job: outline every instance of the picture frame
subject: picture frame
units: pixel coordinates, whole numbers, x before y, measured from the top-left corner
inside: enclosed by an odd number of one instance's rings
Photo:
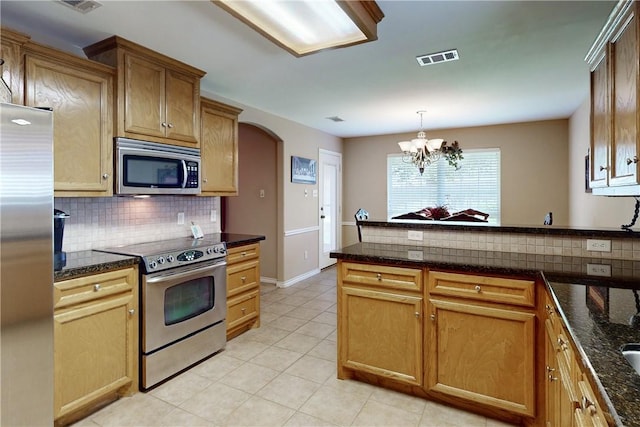
[[[316,184],[317,178],[317,171],[316,160],[295,156],[291,156],[291,183],[312,184]]]

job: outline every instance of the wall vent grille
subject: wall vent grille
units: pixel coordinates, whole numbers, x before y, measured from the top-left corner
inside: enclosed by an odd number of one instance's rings
[[[93,0],[59,0],[60,3],[77,11],[81,13],[85,14],[96,9],[103,5]]]
[[[459,59],[459,55],[457,49],[450,50],[439,52],[423,55],[416,57],[416,59],[420,66],[430,65],[445,62],[454,61]]]

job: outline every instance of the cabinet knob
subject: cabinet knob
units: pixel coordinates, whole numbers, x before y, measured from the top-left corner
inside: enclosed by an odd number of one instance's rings
[[[562,339],[563,338],[558,337],[557,341],[559,346],[560,347],[562,351],[566,351],[568,347],[567,346],[567,342]]]
[[[379,272],[377,275],[377,277],[376,275],[378,281],[381,281],[382,280],[382,276]]]
[[[549,373],[554,372],[556,369],[549,366],[546,366],[546,371]]]
[[[171,128],[175,127],[174,126],[172,123],[168,123],[168,127]]]
[[[637,156],[634,156],[633,159],[629,158],[626,159],[626,164],[629,165],[633,163],[638,163],[638,159]]]
[[[167,127],[167,123],[166,122],[162,122],[161,125],[163,127]]]
[[[609,167],[607,166],[602,166],[602,164],[599,168],[600,171],[604,171],[609,169]]]
[[[418,312],[416,312],[414,313],[416,318],[419,318],[420,317],[420,313]]]
[[[581,408],[584,410],[588,410],[591,415],[595,414],[597,412],[597,408],[595,406],[594,402],[590,401],[587,397],[583,395],[581,398]]]
[[[246,308],[241,308],[241,311],[243,315],[245,314],[246,310]]]
[[[480,293],[481,291],[481,287],[480,285],[476,285],[475,288],[474,288],[477,293]]]
[[[435,314],[431,314],[430,317],[431,320],[434,321],[436,320],[436,318]]]
[[[554,310],[552,306],[548,304],[546,304],[545,307],[545,309],[549,315],[550,315],[554,314]]]
[[[246,281],[246,276],[241,276],[241,281],[244,282]]]
[[[206,183],[208,182],[207,178],[203,178],[203,182]]]
[[[103,179],[106,180],[108,179],[109,175],[106,173],[105,172],[102,176]]]
[[[93,288],[94,292],[97,292],[101,290],[101,285],[99,284],[94,284]]]
[[[241,255],[242,257],[243,255],[243,257],[247,255],[247,253],[246,252],[242,252]]]
[[[558,378],[554,376],[552,375],[554,374],[548,374],[548,378],[549,382],[553,382],[558,380]]]
[[[133,309],[129,309],[128,312],[131,316],[132,315],[135,313],[135,310]]]

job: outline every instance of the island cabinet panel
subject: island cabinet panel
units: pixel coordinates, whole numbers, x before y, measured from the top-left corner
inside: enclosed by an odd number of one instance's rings
[[[481,306],[466,302],[458,302],[429,299],[428,312],[430,317],[429,340],[430,345],[427,387],[429,391],[465,399],[473,403],[506,410],[513,413],[529,416],[535,415],[535,352],[535,313]]]
[[[422,319],[423,301],[420,297],[373,290],[343,287],[341,293],[342,306],[340,358],[341,367],[367,372],[421,387],[423,379],[422,373],[423,335]]]
[[[25,106],[52,108],[54,125],[54,188],[56,196],[96,196],[100,197],[111,196],[113,192],[113,162],[112,158],[113,132],[113,100],[112,96],[114,72],[113,68],[29,42],[25,47]]]
[[[86,415],[117,396],[135,393],[138,388],[138,281],[137,267],[133,267],[54,283],[54,415],[57,425],[65,425]]]
[[[227,314],[226,318],[227,330],[227,339],[231,339],[252,328],[260,327],[260,248],[258,243],[254,243],[237,247],[229,248],[227,252]]]

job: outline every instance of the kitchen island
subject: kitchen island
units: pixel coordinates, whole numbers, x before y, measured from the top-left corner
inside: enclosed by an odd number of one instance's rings
[[[349,269],[355,265],[381,269],[377,277],[372,273],[370,284],[387,280],[397,284],[407,279],[400,276],[401,271],[383,270],[387,268],[407,269],[423,274],[424,287],[404,294],[403,299],[414,301],[415,316],[426,319],[422,322],[427,331],[440,321],[438,309],[452,303],[433,291],[437,288],[437,275],[455,274],[458,278],[473,274],[474,279],[509,278],[535,282],[535,307],[522,309],[523,314],[535,316],[536,331],[533,354],[536,359],[535,393],[538,401],[535,415],[526,415],[527,410],[510,403],[497,411],[491,408],[496,399],[478,403],[478,398],[469,400],[471,409],[510,421],[522,422],[528,425],[543,425],[548,405],[540,403],[546,401],[547,376],[544,363],[545,317],[545,293],[551,297],[574,346],[576,359],[585,378],[596,392],[596,397],[609,425],[640,426],[640,377],[626,361],[619,350],[621,343],[640,342],[640,330],[637,324],[629,325],[629,317],[637,313],[640,308],[634,305],[633,291],[640,289],[640,262],[631,260],[544,254],[466,249],[368,242],[362,242],[334,252],[330,255],[339,260],[338,299],[344,299],[338,307],[339,331],[339,351],[344,348],[346,337],[340,335],[345,329],[344,324],[353,321],[342,316],[349,310],[349,296],[370,291],[356,288],[367,285],[366,276],[360,284]],[[424,380],[417,377],[406,391],[427,397],[434,397],[429,391],[428,382],[434,368],[433,360],[439,353],[430,351],[430,338],[438,336],[434,333],[424,333]],[[339,373],[347,377],[356,372],[356,377],[378,383],[379,376],[358,375],[358,364],[343,359],[339,353]],[[457,393],[464,399],[445,400],[453,404],[465,407],[464,398],[473,395]],[[476,311],[493,309],[495,305],[480,301]],[[485,293],[485,283],[476,286],[478,296]],[[509,411],[523,415],[520,421],[509,417]],[[519,302],[510,302],[510,308],[527,305]],[[449,281],[444,284],[455,292],[454,281]],[[468,293],[462,297],[473,302],[474,294]],[[523,326],[523,337],[528,338],[528,328]],[[365,374],[378,373],[375,369],[368,371],[364,366]],[[409,378],[398,374],[399,383]],[[587,295],[605,295],[607,298],[587,297]],[[380,289],[387,294],[393,293],[388,289]],[[344,275],[352,275],[343,283]],[[435,398],[444,397],[435,392]],[[378,372],[393,371],[387,368]],[[510,290],[518,289],[516,283]],[[621,304],[626,304],[623,314]],[[423,298],[423,303],[414,298]],[[549,380],[558,379],[552,375]],[[412,347],[409,352],[417,351]]]

